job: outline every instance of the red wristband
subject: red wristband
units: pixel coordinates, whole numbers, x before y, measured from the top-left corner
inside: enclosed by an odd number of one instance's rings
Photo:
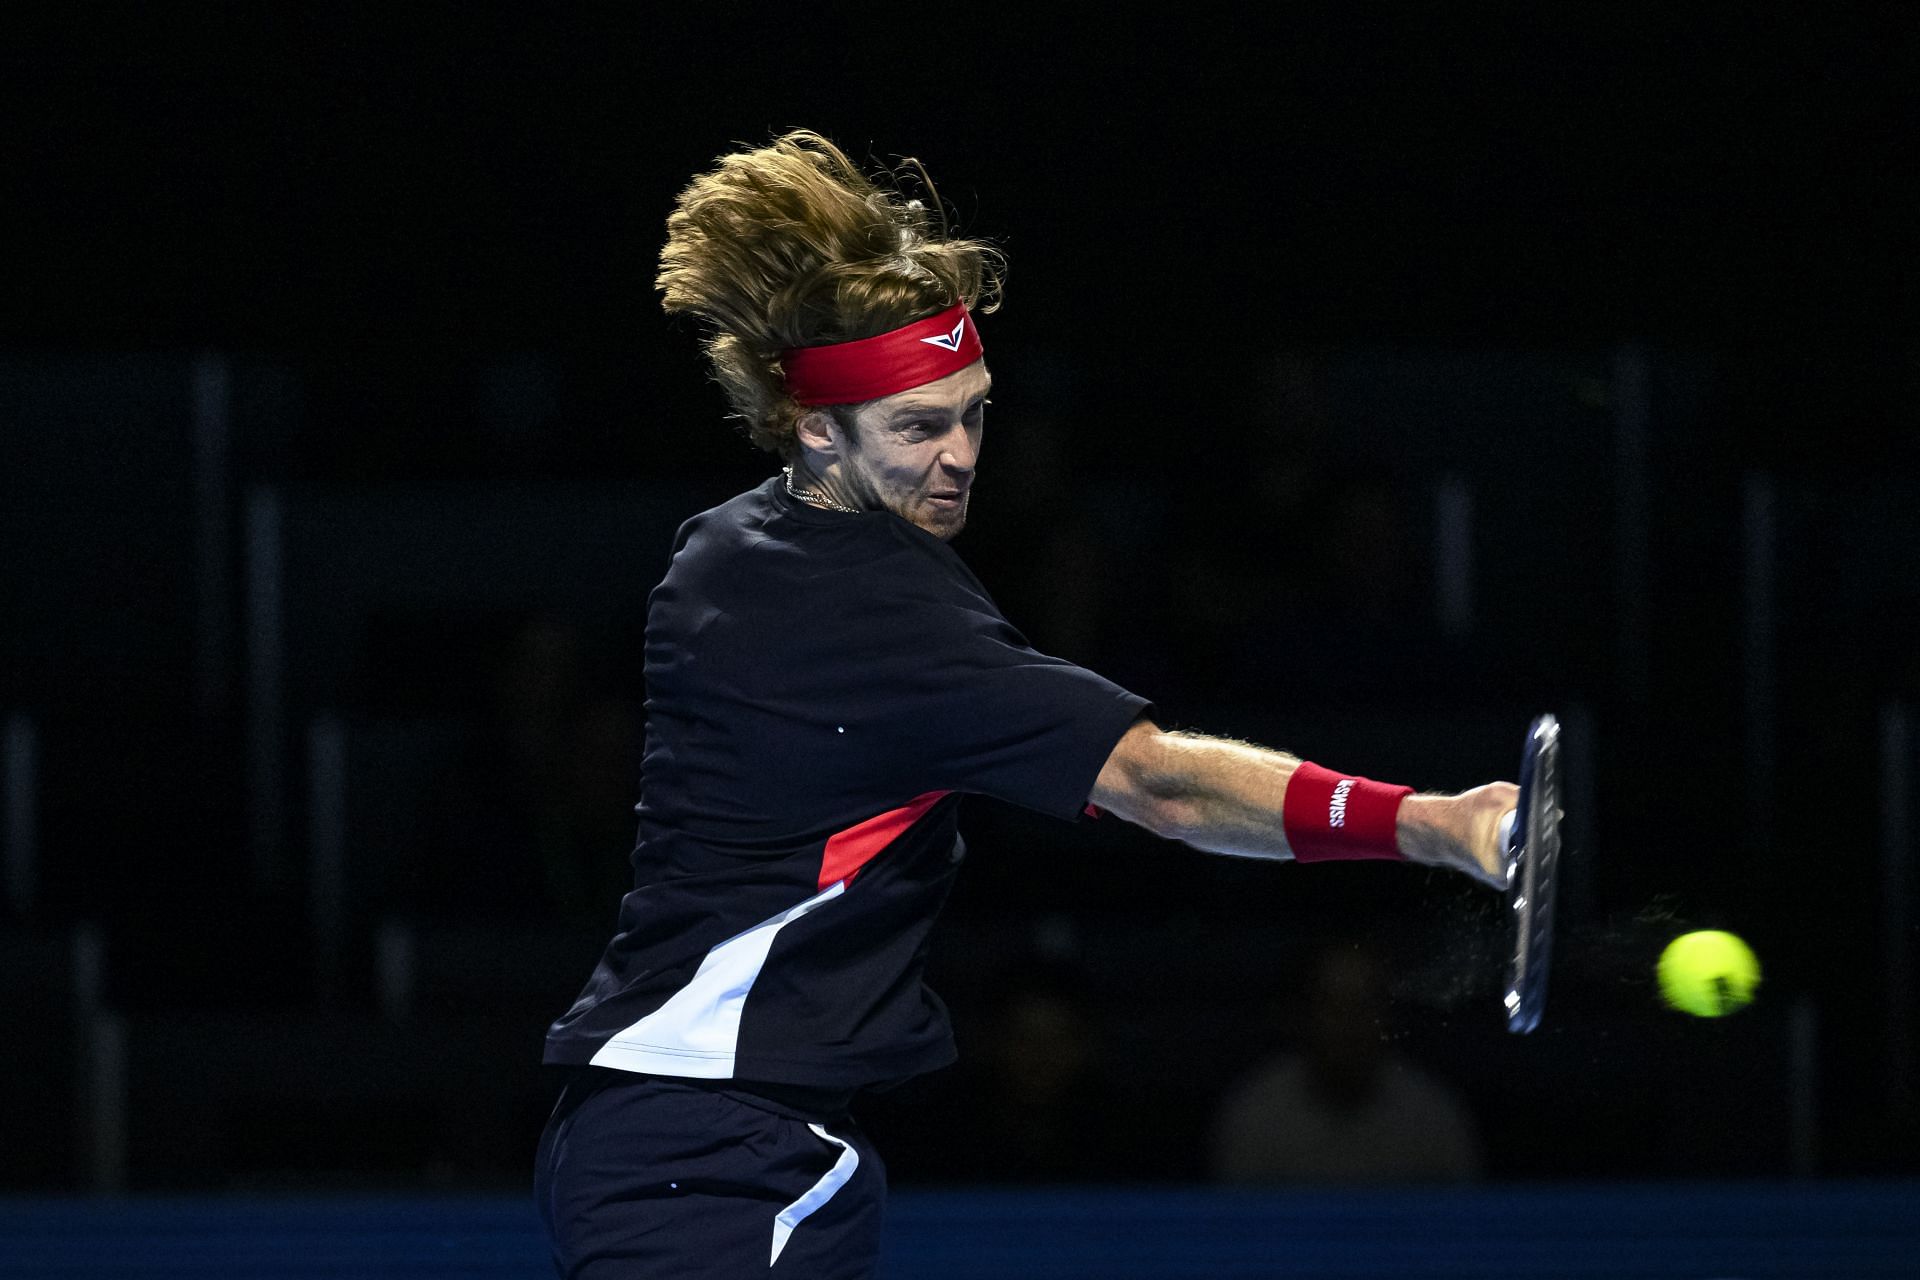
[[[1304,761],[1292,772],[1283,801],[1283,828],[1296,861],[1309,862],[1335,860],[1406,860],[1397,848],[1396,817],[1401,802],[1414,789],[1337,773]]]

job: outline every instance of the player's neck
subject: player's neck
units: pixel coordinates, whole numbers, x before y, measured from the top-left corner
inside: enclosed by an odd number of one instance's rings
[[[796,497],[822,509],[857,512],[865,509],[865,505],[856,500],[840,476],[837,464],[830,464],[815,471],[803,455],[787,469],[785,482],[789,492]]]

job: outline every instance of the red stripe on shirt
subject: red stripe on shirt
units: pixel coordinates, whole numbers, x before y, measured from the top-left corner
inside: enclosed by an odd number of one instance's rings
[[[818,886],[822,890],[838,880],[852,881],[862,868],[916,822],[936,803],[951,792],[942,790],[923,794],[902,807],[882,813],[835,834],[827,840]]]

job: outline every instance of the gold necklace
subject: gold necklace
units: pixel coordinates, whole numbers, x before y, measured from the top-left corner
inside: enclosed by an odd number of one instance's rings
[[[786,491],[795,498],[830,510],[850,514],[861,514],[860,509],[844,505],[817,491],[800,491],[794,488],[792,477],[793,469],[791,465],[782,468]]]

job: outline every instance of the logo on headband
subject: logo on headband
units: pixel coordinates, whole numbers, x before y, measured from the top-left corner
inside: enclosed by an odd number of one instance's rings
[[[799,403],[807,405],[848,404],[876,399],[943,378],[981,357],[979,332],[960,302],[945,310],[875,336],[838,343],[789,349],[781,353],[782,373],[788,393]]]
[[[920,342],[936,346],[952,352],[958,353],[966,322],[964,314],[948,334],[921,338]]]

